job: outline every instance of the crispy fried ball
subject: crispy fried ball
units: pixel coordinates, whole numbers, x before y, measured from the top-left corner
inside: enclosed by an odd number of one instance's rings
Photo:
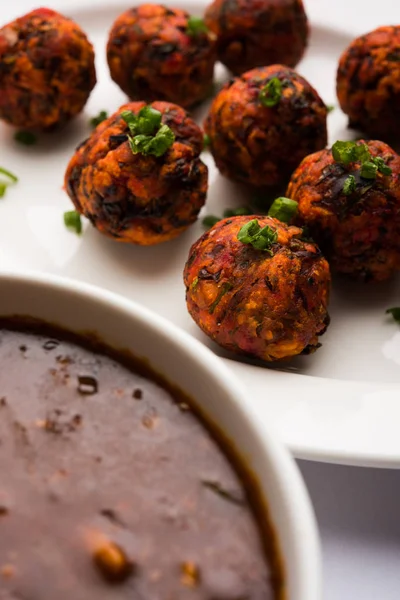
[[[215,0],[207,9],[205,16],[206,25],[218,36],[217,49],[219,60],[236,75],[256,67],[279,63],[294,67],[301,59],[307,46],[309,27],[302,0]]]
[[[326,146],[327,140],[327,129],[326,125],[327,109],[315,89],[303,78],[292,70],[280,64],[252,70],[229,82],[214,99],[204,128],[210,139],[210,148],[218,168],[226,177],[258,187],[286,185],[291,174],[305,156]],[[274,106],[265,106],[262,102],[260,93],[277,80],[282,85],[281,95]]]
[[[200,238],[191,248],[184,272],[187,307],[193,319],[205,333],[221,346],[233,352],[259,358],[265,361],[275,361],[314,351],[319,347],[318,336],[323,334],[329,322],[327,309],[330,285],[330,273],[328,264],[315,244],[301,240],[302,230],[269,217],[257,217],[260,227],[268,225],[277,231],[279,237],[272,247],[273,255],[238,241],[237,236],[242,226],[255,216],[243,216],[222,220]]]
[[[128,127],[120,115],[125,109],[137,114],[146,104],[142,102],[133,102],[123,106],[95,129],[90,138],[79,147],[70,161],[65,176],[66,189],[77,210],[89,219],[99,231],[119,241],[143,245],[152,245],[175,238],[194,222],[206,198],[208,179],[208,170],[199,157],[203,144],[203,136],[201,130],[182,108],[166,102],[154,102],[151,106],[162,113],[162,123],[168,125],[175,134],[174,144],[160,157],[132,153],[128,140]]]
[[[306,226],[310,234],[317,242],[335,270],[357,279],[369,281],[383,281],[392,275],[400,266],[400,157],[387,145],[379,141],[359,142],[367,145],[372,156],[382,158],[392,170],[392,174],[386,176],[378,172],[375,180],[362,178],[360,174],[360,163],[352,163],[346,167],[337,163],[333,158],[331,150],[327,149],[307,157],[294,173],[287,191],[287,195],[298,202],[298,211],[297,224]],[[346,196],[344,185],[350,174],[355,178],[355,190]]]
[[[400,126],[400,26],[392,26],[379,28],[354,40],[350,46],[343,54],[340,60],[337,75],[337,92],[341,108],[349,117],[350,126],[361,130],[372,137],[391,139],[398,134]]]
[[[0,118],[17,127],[39,130],[51,130],[63,125],[82,110],[96,82],[93,47],[80,27],[71,20],[50,9],[42,8],[33,11],[1,28],[0,33]]]
[[[149,101],[156,100],[165,100],[176,103],[184,107],[189,107],[204,99],[210,93],[216,57],[216,36],[210,32],[199,32],[195,35],[189,35],[188,30],[189,13],[179,9],[172,9],[159,5],[145,4],[128,10],[118,17],[110,32],[107,49],[107,56],[111,77],[130,98]]]

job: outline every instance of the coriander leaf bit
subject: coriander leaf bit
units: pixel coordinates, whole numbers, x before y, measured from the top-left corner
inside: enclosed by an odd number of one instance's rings
[[[362,143],[337,141],[332,147],[332,155],[335,161],[346,166],[353,162],[361,162],[360,176],[366,179],[375,179],[378,172],[382,173],[384,175],[390,175],[392,170],[381,157],[373,157],[371,154],[367,145]]]
[[[260,226],[257,219],[253,219],[241,227],[236,238],[242,243],[251,245],[256,249],[268,252],[272,257],[273,253],[270,246],[277,242],[278,236],[278,232],[268,225],[262,228]]]
[[[332,147],[332,156],[336,162],[345,166],[355,162],[361,162],[360,175],[361,179],[366,179],[372,182],[376,179],[378,172],[386,176],[391,174],[392,170],[385,162],[382,157],[373,157],[370,152],[366,144],[353,141],[346,142],[338,141]],[[344,195],[349,196],[357,190],[357,182],[355,176],[350,173],[344,183],[342,191]]]
[[[175,135],[168,125],[162,124],[161,120],[162,116],[160,112],[150,106],[144,106],[136,116],[132,111],[126,110],[121,113],[121,117],[128,126],[130,133],[128,136],[128,141],[133,154],[153,155],[157,157],[161,156],[171,147],[175,140]]]
[[[266,107],[272,107],[276,106],[279,102],[281,98],[283,89],[283,85],[281,81],[276,77],[272,77],[266,84],[259,92],[259,99],[262,105]]]

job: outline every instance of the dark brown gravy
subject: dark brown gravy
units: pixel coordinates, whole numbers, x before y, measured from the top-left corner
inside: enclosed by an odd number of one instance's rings
[[[223,434],[204,420],[192,401],[131,354],[112,350],[93,337],[81,337],[55,327],[20,319],[0,319],[0,600],[99,600],[103,599],[156,600],[284,600],[283,571],[272,529],[268,522],[256,480],[241,463]]]

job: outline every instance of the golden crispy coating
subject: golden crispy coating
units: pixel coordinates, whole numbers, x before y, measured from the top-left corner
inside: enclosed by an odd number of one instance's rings
[[[90,138],[79,147],[70,161],[65,176],[65,184],[67,192],[79,212],[88,218],[99,231],[119,241],[145,245],[157,244],[176,237],[195,221],[206,198],[208,179],[208,170],[199,157],[203,143],[202,131],[181,107],[165,102],[154,102],[151,106],[162,113],[162,123],[168,125],[175,134],[175,142],[162,157],[132,153],[127,139],[128,127],[120,115],[123,110],[130,110],[137,115],[145,102],[133,102],[123,106],[95,129]]]
[[[0,28],[0,118],[15,126],[26,129],[49,130],[63,125],[82,110],[96,82],[93,47],[80,27],[71,20],[49,9],[40,8]]]
[[[170,9],[160,5],[144,4],[127,11],[117,18],[110,33],[107,49],[108,62],[112,78],[130,98],[149,101],[156,100],[165,100],[176,103],[184,107],[192,106],[202,100],[210,93],[216,57],[216,36],[210,32],[191,36],[187,34],[189,13],[179,9]]]
[[[392,138],[399,135],[400,122],[400,26],[392,26],[379,28],[354,40],[350,46],[343,54],[340,60],[337,75],[337,93],[342,110],[349,116],[350,126],[360,129],[372,137]]]
[[[360,163],[352,163],[348,166],[343,166],[334,161],[331,150],[324,150],[307,157],[298,168],[293,175],[286,194],[299,203],[297,222],[300,226],[305,224],[311,235],[321,247],[333,268],[352,277],[368,281],[382,281],[391,276],[395,270],[400,269],[400,157],[387,145],[379,141],[359,142],[366,143],[372,156],[382,158],[392,170],[392,174],[387,176],[378,173],[376,180],[365,179],[360,176]],[[357,186],[355,191],[348,196],[343,193],[344,184],[350,174],[354,176]]]
[[[318,336],[324,332],[329,322],[327,309],[330,285],[330,274],[328,264],[315,244],[301,240],[302,229],[290,227],[275,219],[268,217],[256,217],[261,227],[268,225],[278,232],[278,240],[272,247],[273,255],[238,241],[237,235],[241,227],[255,216],[230,218],[219,222],[192,246],[184,273],[187,306],[190,314],[202,330],[221,346],[236,353],[256,357],[266,361],[274,361],[313,351],[318,348]]]
[[[302,0],[214,0],[206,11],[205,20],[209,28],[218,36],[217,49],[219,60],[237,75],[256,67],[279,63],[294,67],[303,56],[307,43],[309,30],[308,23]]]
[[[210,112],[205,124],[205,131],[210,137],[210,148],[218,167],[222,174],[232,179],[259,187],[286,184],[292,172],[307,154],[323,148],[327,142],[326,116],[327,110],[319,95],[307,81],[291,69],[280,65],[271,66],[252,70],[229,82],[214,99]],[[282,96],[275,106],[267,107],[262,104],[259,98],[260,92],[268,82],[276,78],[282,82]]]

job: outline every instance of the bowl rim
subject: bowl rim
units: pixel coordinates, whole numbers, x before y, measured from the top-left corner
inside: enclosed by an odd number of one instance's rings
[[[243,419],[261,441],[263,453],[268,457],[274,481],[285,501],[285,511],[296,545],[292,550],[298,573],[299,580],[297,586],[298,598],[302,600],[320,600],[322,592],[322,565],[320,542],[316,520],[309,495],[297,465],[271,426],[258,419],[256,407],[244,401],[246,391],[242,384],[224,362],[198,340],[166,319],[140,304],[108,290],[71,278],[41,272],[20,270],[16,271],[0,270],[0,291],[3,284],[34,286],[50,291],[55,290],[62,293],[72,294],[84,300],[100,304],[128,315],[139,321],[155,334],[167,338],[181,351],[185,352],[193,363],[201,363],[217,380],[220,388],[234,405]]]

